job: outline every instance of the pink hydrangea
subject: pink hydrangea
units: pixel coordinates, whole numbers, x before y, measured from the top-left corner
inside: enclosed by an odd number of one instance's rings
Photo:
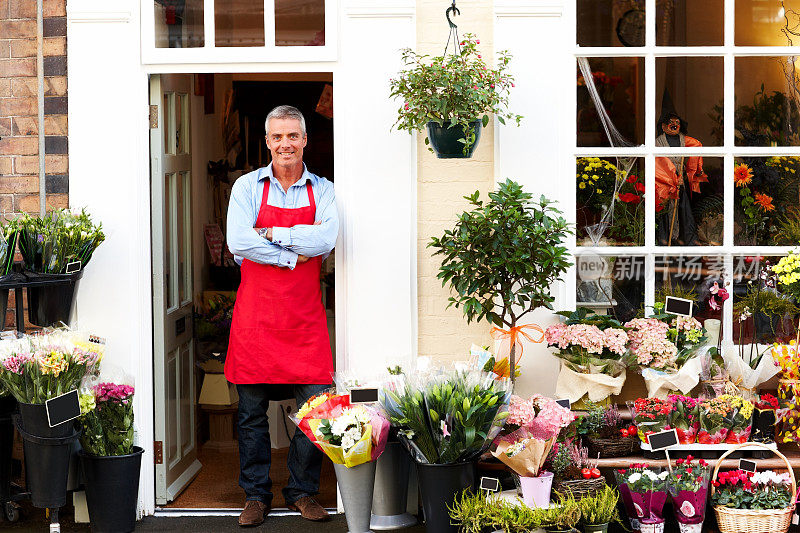
[[[134,393],[134,387],[127,385],[120,385],[106,382],[98,384],[94,387],[94,391],[97,402],[103,402],[111,400],[114,400],[126,403]]]
[[[585,349],[590,353],[601,354],[603,350],[605,337],[603,333],[596,325],[578,324],[567,326],[570,328],[571,342],[580,346]]]
[[[702,329],[702,325],[699,321],[692,317],[679,316],[673,321],[673,325],[679,332],[682,330],[686,332],[698,329]]]
[[[570,337],[570,331],[567,325],[559,323],[548,327],[545,331],[545,337],[546,341],[549,346],[558,346],[559,349],[564,349],[568,348],[571,342]]]
[[[629,337],[626,331],[622,329],[612,328],[604,330],[605,344],[610,351],[619,355],[624,355],[627,348],[627,344],[629,340]]]
[[[532,402],[515,395],[512,395],[510,400],[509,409],[509,415],[507,419],[507,423],[513,424],[521,426],[526,426],[530,424],[536,416],[536,410]]]
[[[549,346],[555,346],[562,350],[566,350],[573,346],[579,347],[592,354],[600,354],[606,349],[620,355],[624,354],[628,337],[624,330],[611,328],[604,331],[595,325],[585,324],[577,324],[567,325],[560,323],[547,328],[545,332],[545,338]]]
[[[668,324],[657,319],[649,318],[638,318],[627,322],[625,326],[632,329],[628,333],[630,341],[629,347],[637,358],[637,362],[643,366],[649,366],[659,369],[668,369],[674,367],[678,350],[674,343],[668,340],[667,335],[669,328]]]
[[[511,397],[507,423],[529,428],[537,435],[544,435],[548,438],[557,435],[561,428],[565,427],[573,421],[576,416],[569,410],[559,405],[552,399],[536,394],[527,400],[516,395]]]

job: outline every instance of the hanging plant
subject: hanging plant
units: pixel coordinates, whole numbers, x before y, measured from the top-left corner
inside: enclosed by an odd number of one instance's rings
[[[408,48],[402,50],[402,59],[407,68],[390,81],[392,97],[402,101],[394,127],[411,132],[420,131],[427,127],[429,132],[424,141],[432,153],[431,132],[437,127],[458,135],[456,140],[462,149],[462,157],[468,157],[478,140],[480,128],[488,125],[490,112],[495,114],[501,124],[505,124],[506,120],[515,121],[518,125],[523,116],[508,112],[508,96],[514,85],[513,77],[508,73],[510,54],[506,51],[498,52],[497,69],[488,68],[477,48],[481,41],[471,34],[466,34],[461,42],[456,40],[456,53],[433,57],[419,54]]]

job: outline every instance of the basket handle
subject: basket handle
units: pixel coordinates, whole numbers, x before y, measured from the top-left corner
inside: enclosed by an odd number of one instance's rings
[[[716,492],[713,483],[716,479],[723,460],[729,455],[745,447],[755,446],[772,452],[781,458],[785,463],[788,471],[791,477],[792,487],[791,495],[793,493],[791,507],[795,506],[797,502],[797,497],[798,491],[796,479],[793,469],[789,461],[781,452],[776,449],[773,449],[759,442],[746,442],[736,446],[736,447],[725,452],[718,460],[713,471],[711,489],[711,496]]]

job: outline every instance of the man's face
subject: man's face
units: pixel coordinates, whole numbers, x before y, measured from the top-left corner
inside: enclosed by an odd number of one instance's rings
[[[269,121],[268,132],[266,136],[266,143],[271,153],[274,164],[287,167],[292,167],[302,163],[303,155],[303,150],[307,143],[307,138],[302,131],[300,121],[296,119],[288,119],[274,118]]]
[[[667,122],[662,123],[662,128],[664,132],[668,135],[676,135],[679,133],[681,124],[679,118],[675,118],[673,117]]]

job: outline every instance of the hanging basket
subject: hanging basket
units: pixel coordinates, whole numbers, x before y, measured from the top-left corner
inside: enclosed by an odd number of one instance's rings
[[[464,143],[458,140],[466,137],[462,128],[459,124],[453,125],[446,121],[441,127],[437,122],[432,121],[427,124],[428,137],[433,148],[438,158],[471,158],[477,146],[480,139],[482,124],[480,120],[470,121],[470,127],[475,131],[475,137],[474,142],[466,152],[464,150]]]
[[[603,489],[606,484],[605,478],[601,477],[596,479],[564,480],[556,482],[553,487],[554,492],[570,493],[575,499],[581,499],[587,496],[592,496],[597,492]]]
[[[780,452],[769,448],[759,443],[750,442],[745,443],[725,452],[718,461],[713,472],[712,481],[716,480],[720,466],[725,458],[732,453],[744,447],[754,446],[771,451],[780,457],[785,463],[792,480],[792,498],[791,505],[784,509],[757,510],[747,509],[735,509],[722,506],[714,506],[718,524],[721,533],[785,533],[789,529],[796,504],[797,490],[796,478],[792,467],[787,458]],[[712,482],[711,494],[713,496],[715,489]]]
[[[600,458],[606,458],[623,457],[633,455],[640,449],[638,435],[632,437],[628,437],[616,439],[596,438],[587,437],[586,443],[591,457],[595,457],[599,455]]]

